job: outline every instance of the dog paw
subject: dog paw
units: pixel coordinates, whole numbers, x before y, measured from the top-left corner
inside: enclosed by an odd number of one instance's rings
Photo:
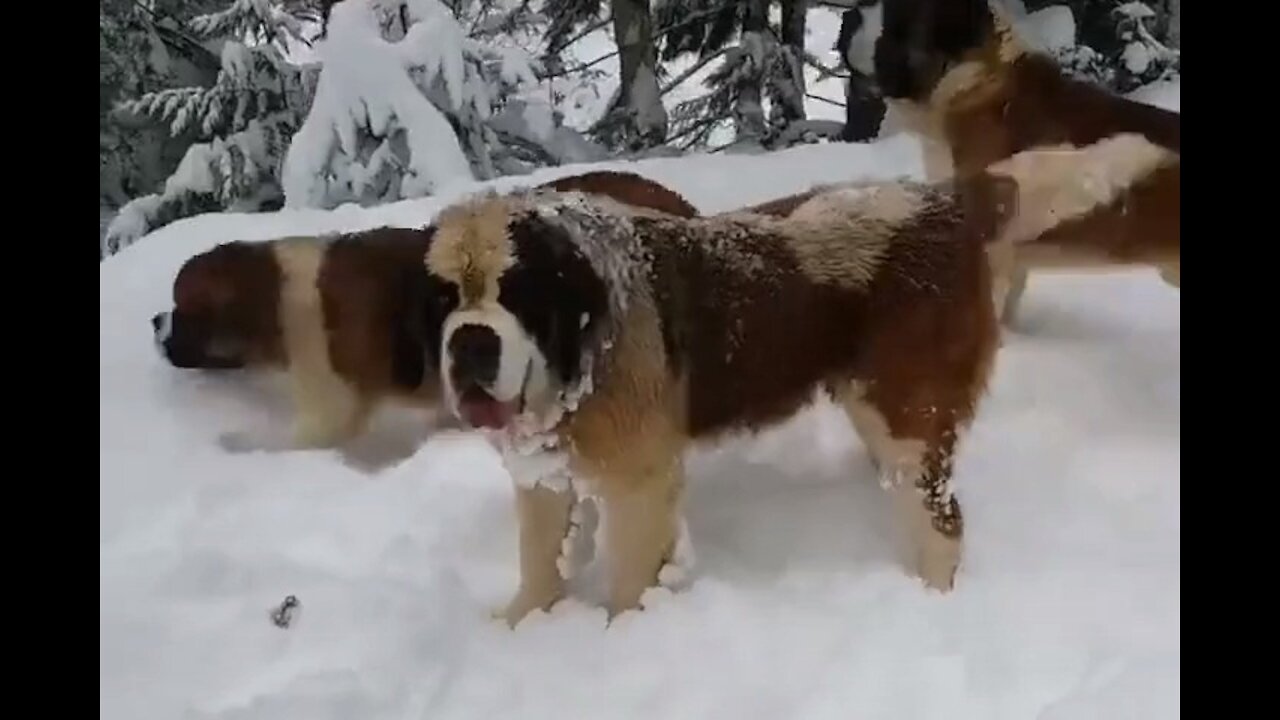
[[[938,592],[947,593],[954,588],[956,575],[960,564],[960,542],[949,539],[933,541],[929,547],[921,548],[917,555],[917,574],[927,587]]]
[[[535,610],[549,611],[559,599],[558,595],[547,596],[542,594],[527,593],[521,590],[504,608],[492,610],[491,619],[504,621],[512,630],[528,615]]]

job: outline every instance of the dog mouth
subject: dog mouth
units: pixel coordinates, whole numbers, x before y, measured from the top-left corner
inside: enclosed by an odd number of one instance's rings
[[[526,403],[526,395],[532,369],[532,359],[526,365],[519,393],[514,398],[505,401],[499,400],[482,387],[475,385],[468,388],[459,396],[458,405],[459,413],[463,421],[474,428],[480,429],[501,430],[507,427],[515,417],[524,411]]]
[[[165,352],[164,357],[175,368],[187,370],[236,370],[243,369],[246,365],[243,359],[237,358],[204,355],[200,356],[191,356],[180,353],[169,353]]]

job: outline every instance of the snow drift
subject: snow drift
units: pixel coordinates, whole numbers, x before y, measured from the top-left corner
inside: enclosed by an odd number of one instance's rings
[[[101,263],[100,556],[101,717],[109,720],[395,718],[813,718],[1003,720],[1177,716],[1179,684],[1180,297],[1150,270],[1091,276],[1032,276],[1019,326],[1000,354],[995,382],[957,463],[957,484],[968,518],[967,556],[953,594],[935,595],[904,574],[893,553],[887,502],[863,449],[837,410],[823,402],[773,432],[696,452],[689,462],[688,522],[698,559],[690,589],[653,592],[646,611],[624,615],[608,628],[588,573],[574,598],[510,631],[487,614],[506,601],[516,585],[515,523],[509,481],[491,448],[463,432],[426,433],[418,415],[384,412],[371,435],[347,451],[234,452],[233,435],[277,430],[289,417],[282,389],[270,378],[182,373],[164,365],[152,348],[147,319],[167,302],[172,275],[186,257],[222,241],[428,221],[446,196],[367,209],[289,210],[267,215],[213,215],[176,222]],[[834,179],[921,174],[919,147],[897,136],[873,145],[806,146],[771,155],[658,159],[627,166],[674,187],[706,212],[722,211]],[[290,594],[301,602],[290,628],[273,626],[268,614]],[[580,165],[492,183],[507,187],[580,171]]]

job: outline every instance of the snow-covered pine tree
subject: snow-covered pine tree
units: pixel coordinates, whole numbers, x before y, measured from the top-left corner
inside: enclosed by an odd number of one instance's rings
[[[776,128],[783,128],[795,122],[805,120],[805,80],[804,73],[806,22],[810,4],[808,0],[780,0],[781,12],[779,40],[779,61],[770,70],[771,80],[765,85],[770,94],[771,108],[771,124]]]
[[[783,0],[781,28],[769,24],[770,0],[665,0],[659,11],[663,59],[672,59],[686,53],[698,53],[697,68],[723,56],[723,63],[704,81],[710,92],[676,106],[672,112],[673,126],[670,137],[686,148],[704,146],[715,128],[730,118],[735,126],[735,144],[743,147],[772,146],[785,137],[786,126],[804,118],[804,20],[808,3],[795,0]],[[765,99],[770,105],[766,120]],[[727,44],[737,36],[737,45]]]
[[[287,206],[330,207],[346,202],[369,204],[431,194],[448,184],[496,175],[491,149],[498,144],[494,131],[485,123],[514,87],[538,85],[528,54],[515,47],[496,47],[469,36],[450,9],[437,0],[344,0],[331,7],[326,40],[319,48],[322,66],[314,105],[293,141],[286,158],[283,179]],[[458,2],[459,11],[466,12],[471,4]]]
[[[236,0],[190,24],[222,42],[222,69],[213,88],[184,88],[145,96],[130,105],[164,120],[170,128],[200,132],[205,142],[191,148],[161,192],[135,199],[108,231],[109,251],[176,219],[207,210],[270,210],[286,203],[331,207],[342,202],[378,203],[429,192],[443,181],[527,170],[531,167],[593,158],[597,150],[562,125],[551,102],[538,92],[526,48],[540,40],[539,18],[520,3],[477,0],[407,0]],[[301,26],[322,20],[329,36],[318,55],[338,58],[330,64],[299,60],[286,52],[286,39],[296,47]],[[412,117],[410,134],[399,123],[402,114]],[[323,103],[315,97],[324,84]]]
[[[191,85],[212,85],[218,70],[218,56],[185,31],[184,20],[216,0],[138,2],[134,0],[101,0],[100,5],[100,173],[101,239],[116,211],[133,197],[156,190],[177,166],[187,147],[196,140],[194,132],[171,136],[164,127],[147,117],[120,107],[119,100],[166,88]],[[105,251],[100,245],[100,259]]]
[[[563,63],[562,53],[578,38],[607,25],[611,25],[619,59],[619,83],[603,114],[588,131],[594,140],[608,148],[625,152],[643,152],[666,141],[668,118],[659,87],[661,72],[654,43],[654,15],[650,0],[611,0],[609,18],[599,19],[604,4],[598,0],[545,0],[543,7],[550,20],[545,58],[550,73],[558,75],[574,71]]]
[[[1061,43],[1052,52],[1069,72],[1107,87],[1117,92],[1126,93],[1152,82],[1177,76],[1181,70],[1177,37],[1180,21],[1180,4],[1174,0],[1024,0],[1026,11],[1033,13],[1058,6],[1070,12],[1055,12],[1058,22],[1074,24],[1070,29],[1054,29],[1054,35],[1070,32],[1074,37],[1074,44]]]
[[[202,141],[191,145],[160,192],[139,196],[127,203],[108,227],[103,243],[103,255],[112,254],[151,230],[183,217],[216,210],[251,211],[279,207],[283,197],[277,177],[288,143],[311,103],[318,67],[292,64],[285,57],[291,42],[305,44],[304,28],[318,17],[316,3],[293,0],[234,0],[220,11],[195,16],[188,21],[184,30],[211,48],[220,47],[221,68],[212,87],[190,86],[150,92],[122,105],[127,110],[166,122],[171,135],[193,134]]]
[[[500,174],[525,173],[537,167],[600,160],[607,154],[604,149],[590,142],[578,131],[565,126],[561,105],[573,102],[581,92],[591,92],[602,71],[564,72],[559,52],[547,52],[548,39],[556,28],[556,18],[533,9],[531,0],[451,0],[476,49],[474,56],[486,59],[475,70],[487,79],[485,85],[496,90],[491,102],[494,112],[483,120],[493,170]],[[526,74],[519,74],[519,83],[508,76],[509,62],[536,74],[536,81]],[[481,155],[478,148],[467,152],[473,161]]]

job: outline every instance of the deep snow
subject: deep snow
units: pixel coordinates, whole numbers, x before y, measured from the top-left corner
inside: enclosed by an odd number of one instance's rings
[[[698,562],[690,589],[656,592],[648,610],[623,616],[607,629],[590,583],[549,615],[535,614],[513,632],[487,615],[516,588],[516,532],[509,481],[488,444],[460,432],[442,431],[421,440],[426,423],[409,412],[385,412],[374,432],[347,453],[234,451],[236,435],[283,431],[287,415],[281,383],[272,378],[205,376],[169,369],[153,351],[147,319],[167,302],[172,274],[186,257],[221,241],[429,220],[439,201],[429,198],[376,208],[207,216],[176,222],[101,263],[100,529],[101,717],[107,720],[469,718],[798,718],[1043,720],[1178,717],[1180,652],[1180,296],[1149,271],[1032,277],[1016,332],[1006,341],[989,396],[958,461],[958,492],[967,514],[967,557],[952,595],[932,595],[903,573],[894,555],[887,503],[860,444],[836,410],[823,402],[776,431],[694,453],[689,464],[688,521]],[[719,155],[646,161],[629,166],[679,190],[706,213],[730,209],[826,180],[920,173],[919,148],[911,138],[895,137],[870,146],[809,146],[761,157]],[[302,603],[291,628],[274,627],[268,613],[291,593]],[[580,167],[541,172],[533,180],[579,171]],[[499,187],[531,181],[507,177]]]

